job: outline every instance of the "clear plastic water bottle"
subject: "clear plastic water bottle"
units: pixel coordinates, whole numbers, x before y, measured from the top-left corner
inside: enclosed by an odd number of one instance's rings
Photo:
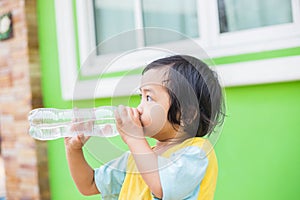
[[[75,136],[81,133],[87,136],[112,137],[118,135],[118,133],[116,129],[114,111],[117,108],[113,106],[102,106],[97,108],[71,109],[40,108],[31,111],[28,116],[28,120],[30,124],[29,134],[34,138],[40,140],[52,140],[65,137],[70,137]]]

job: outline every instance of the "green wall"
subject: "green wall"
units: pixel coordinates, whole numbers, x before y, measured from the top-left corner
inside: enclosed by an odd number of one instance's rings
[[[244,87],[226,88],[228,115],[223,132],[216,146],[216,150],[219,163],[219,177],[216,196],[216,200],[237,200],[241,199],[246,200],[250,199],[261,200],[271,199],[275,200],[290,199],[300,199],[299,187],[300,173],[299,169],[300,165],[300,100],[300,82],[282,83]]]
[[[275,200],[290,199],[300,199],[300,194],[298,190],[300,177],[300,125],[300,81],[293,82],[226,88],[227,110],[228,116],[221,136],[216,146],[216,151],[219,162],[219,176],[215,200],[248,200],[253,199],[260,200],[271,199]],[[38,18],[40,51],[42,71],[42,84],[44,103],[44,107],[71,108],[75,102],[77,106],[91,105],[91,100],[76,102],[64,101],[61,96],[59,73],[54,10],[53,0],[42,1],[38,0]],[[48,141],[48,151],[51,195],[53,200],[61,200],[70,199],[74,200],[87,199],[99,199],[99,196],[89,197],[84,197],[77,191],[69,173],[65,155],[63,140]],[[299,48],[286,50],[268,52],[216,59],[216,64],[257,59],[272,57],[276,57],[299,54]],[[99,99],[95,101],[95,105],[104,105],[109,103],[109,99]],[[91,156],[87,155],[90,162],[93,166],[99,165]],[[139,98],[132,98],[131,106],[137,105]],[[120,140],[116,139],[116,145],[122,145]]]

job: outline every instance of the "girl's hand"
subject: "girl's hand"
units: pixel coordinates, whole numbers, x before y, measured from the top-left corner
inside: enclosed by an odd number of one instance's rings
[[[81,150],[86,141],[90,138],[89,137],[85,137],[84,134],[79,134],[73,137],[65,137],[64,140],[66,148],[70,150]]]
[[[158,165],[157,156],[153,150],[152,150],[144,136],[143,128],[140,119],[140,114],[137,109],[121,106],[119,106],[115,112],[117,129],[124,142],[128,145],[130,151],[135,161],[137,168],[146,184],[147,184],[154,195],[158,197],[162,197],[162,189],[159,176],[158,169]]]
[[[75,150],[81,150],[83,146],[90,137],[86,137],[83,133],[86,131],[90,131],[92,128],[92,122],[87,122],[81,123],[79,119],[73,121],[77,122],[79,123],[74,123],[71,128],[70,131],[74,133],[74,137],[68,137],[64,138],[65,146],[68,148],[66,149]]]
[[[127,107],[120,105],[115,112],[116,122],[116,126],[118,131],[124,142],[125,142],[128,146],[131,141],[141,140],[139,139],[145,139],[143,130],[140,119],[140,115],[137,109],[133,108]]]

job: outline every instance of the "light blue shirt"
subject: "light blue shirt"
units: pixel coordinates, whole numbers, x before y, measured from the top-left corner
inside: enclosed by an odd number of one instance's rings
[[[201,182],[205,174],[208,164],[208,160],[204,151],[200,148],[196,146],[189,146],[174,152],[169,159],[158,155],[159,174],[163,192],[163,200],[180,199],[186,199],[190,200],[195,199],[199,196]],[[118,199],[126,174],[127,161],[130,154],[130,152],[126,152],[120,157],[107,163],[99,168],[95,169],[95,173],[94,175],[97,188],[101,192],[103,200],[113,200]],[[157,199],[154,196],[153,199]]]

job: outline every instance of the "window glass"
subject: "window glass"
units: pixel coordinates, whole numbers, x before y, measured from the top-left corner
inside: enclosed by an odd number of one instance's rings
[[[228,0],[218,0],[218,4],[219,20],[220,33],[229,32],[267,26],[275,25],[280,24],[289,23],[293,21],[292,16],[292,9],[291,0]]]
[[[97,50],[97,54],[105,54],[112,53],[129,50],[135,48],[136,48],[136,37],[132,33],[124,34],[119,34],[133,29],[135,28],[134,9],[134,0],[121,0],[123,1],[115,0],[94,0],[94,13],[96,37],[96,45],[98,45]],[[101,43],[103,45],[99,45]]]
[[[167,31],[165,32],[154,31],[148,32],[146,30],[144,34],[145,38],[145,45],[149,45],[161,43],[171,42],[183,39],[187,37],[195,38],[199,37],[198,25],[197,8],[197,1],[195,0],[157,0],[142,0],[143,23],[144,27],[151,27],[167,29],[178,32],[186,36],[185,37],[178,34],[173,34],[170,36]]]

